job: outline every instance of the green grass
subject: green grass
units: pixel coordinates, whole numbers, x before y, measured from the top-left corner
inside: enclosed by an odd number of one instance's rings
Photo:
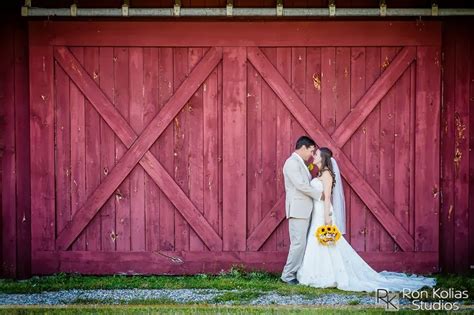
[[[0,293],[36,293],[41,292],[74,289],[130,289],[134,288],[143,289],[206,289],[225,290],[222,294],[210,302],[213,303],[244,304],[268,292],[272,292],[282,295],[302,295],[309,298],[331,293],[348,294],[359,296],[376,295],[364,293],[341,291],[337,289],[321,289],[302,286],[291,286],[281,282],[278,275],[264,272],[246,272],[241,268],[232,268],[230,271],[216,275],[200,274],[192,276],[127,276],[123,275],[107,276],[83,276],[76,274],[57,274],[52,276],[36,277],[26,280],[18,280],[0,279]],[[456,290],[468,290],[470,298],[468,303],[472,304],[474,296],[474,273],[464,275],[440,274],[434,275],[437,279],[437,287],[445,289],[452,288]],[[140,304],[167,305],[176,304],[166,298],[156,300],[134,300],[123,303],[136,305]],[[73,304],[104,304],[108,301],[88,300],[78,299]],[[355,300],[348,304],[356,306],[359,301]]]
[[[237,290],[257,292],[267,292],[271,291],[284,295],[289,295],[300,294],[308,297],[312,297],[330,293],[355,294],[354,292],[347,292],[334,289],[321,289],[302,286],[291,286],[281,282],[278,275],[261,272],[245,272],[238,268],[232,268],[229,272],[216,275],[199,274],[192,276],[127,276],[123,275],[105,276],[83,276],[75,274],[66,274],[62,273],[50,276],[36,277],[26,280],[18,280],[0,279],[0,292],[5,293],[37,293],[47,291],[53,291],[73,289],[129,289],[133,288],[144,289],[198,289]]]

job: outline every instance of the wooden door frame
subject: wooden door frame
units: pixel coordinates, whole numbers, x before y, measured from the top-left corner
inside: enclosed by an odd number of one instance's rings
[[[370,105],[367,109],[358,108],[349,115],[353,120],[346,119],[332,135],[326,134],[319,128],[317,120],[306,117],[307,109],[289,86],[285,85],[278,73],[263,55],[258,47],[271,46],[287,47],[296,46],[414,46],[440,47],[441,42],[441,22],[427,22],[422,23],[397,21],[369,22],[310,22],[306,21],[250,22],[64,22],[50,21],[46,22],[33,21],[29,23],[30,71],[30,120],[31,154],[33,158],[31,162],[32,214],[36,213],[32,234],[33,257],[45,257],[46,253],[59,253],[68,248],[74,239],[87,224],[87,219],[93,215],[100,202],[93,198],[87,211],[79,211],[82,217],[80,226],[68,225],[56,241],[55,229],[54,136],[54,59],[69,71],[70,76],[87,97],[93,91],[94,98],[91,103],[127,146],[142,154],[141,164],[155,167],[150,174],[160,187],[170,187],[169,195],[174,195],[176,185],[156,159],[146,150],[142,152],[146,144],[136,145],[138,137],[123,118],[114,110],[102,92],[95,89],[90,77],[82,76],[85,72],[65,46],[135,46],[212,47],[213,55],[207,69],[221,60],[222,56],[221,46],[248,47],[248,59],[262,75],[266,73],[267,82],[291,112],[302,119],[301,123],[311,136],[334,148],[339,148],[348,140],[351,134],[376,105],[375,99],[383,97],[383,93],[375,88],[370,88],[359,102],[363,101]],[[215,250],[222,250],[222,239],[213,230],[183,192],[175,198],[177,208],[200,235],[208,247]],[[273,230],[267,227],[277,226],[283,219],[281,211],[277,211],[282,204],[281,198],[247,239],[246,250],[257,251]],[[342,171],[364,187],[365,201],[374,204],[376,217],[390,217],[386,207],[371,188],[363,180],[355,179],[361,173],[336,149],[336,156],[343,159]],[[395,71],[385,73],[379,78],[381,86],[393,81],[407,62],[413,62],[413,50],[409,47],[405,47],[391,66]],[[417,249],[413,239],[406,233],[396,231],[397,223],[389,219],[382,219],[382,225],[395,232],[396,240],[403,250],[410,251]],[[437,248],[425,252],[430,257],[425,260],[437,264]],[[175,106],[167,111],[166,118],[172,117],[185,97],[175,101]],[[242,252],[231,257],[245,260]],[[72,255],[65,252],[55,260]],[[182,91],[187,98],[190,92]],[[277,257],[264,254],[266,258]],[[129,169],[131,159],[126,164]],[[202,76],[194,81],[203,80]],[[393,223],[383,224],[387,220]],[[315,131],[311,126],[318,126]]]

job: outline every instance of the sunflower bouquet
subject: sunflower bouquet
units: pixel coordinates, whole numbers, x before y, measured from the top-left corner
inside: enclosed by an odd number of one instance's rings
[[[316,231],[315,235],[319,242],[324,246],[333,245],[338,241],[341,236],[341,234],[336,225],[324,225],[319,227]]]

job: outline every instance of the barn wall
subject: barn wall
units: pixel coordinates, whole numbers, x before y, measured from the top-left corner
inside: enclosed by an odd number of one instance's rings
[[[458,20],[448,20],[444,23],[443,42],[444,63],[443,68],[443,92],[441,131],[441,190],[442,194],[440,220],[440,263],[444,272],[460,272],[474,268],[474,150],[474,98],[474,39],[472,35],[473,21]]]
[[[6,11],[6,16],[0,17],[0,40],[2,44],[0,54],[0,173],[1,239],[1,269],[0,274],[5,276],[21,278],[28,277],[30,273],[30,181],[29,154],[29,114],[28,81],[27,34],[26,24],[19,19],[11,18]]]
[[[473,21],[459,23],[459,19],[453,20],[446,19],[443,24],[443,49],[444,55],[443,70],[443,97],[441,129],[441,184],[442,202],[440,216],[440,262],[442,271],[453,272],[462,272],[474,265],[474,154],[471,149],[474,145],[474,113],[469,109],[474,107],[474,40],[469,32],[474,25]],[[0,39],[2,43],[0,50],[0,229],[0,277],[27,277],[31,271],[30,258],[30,232],[29,139],[27,34],[25,21],[18,16],[19,7],[9,11],[1,10],[5,15],[0,18]],[[374,6],[376,1],[338,1],[338,6],[343,7]],[[263,1],[235,1],[235,6],[274,6],[274,1]],[[183,6],[212,6],[218,1],[183,1]],[[426,6],[428,1],[418,1],[416,5],[411,1],[397,1],[397,5],[404,7]],[[468,7],[473,5],[470,1],[455,1],[443,6],[456,7]],[[307,7],[310,1],[285,1],[285,6]],[[43,1],[52,6],[58,6],[68,1]],[[149,1],[131,1],[133,6],[146,6]],[[161,6],[169,7],[172,1],[161,1]],[[85,6],[95,2],[77,1]],[[328,1],[320,1],[320,6],[325,6]],[[43,5],[38,1],[34,1],[38,6]]]

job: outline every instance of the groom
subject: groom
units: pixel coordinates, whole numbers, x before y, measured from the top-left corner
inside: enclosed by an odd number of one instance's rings
[[[286,196],[286,217],[289,221],[289,225],[290,247],[286,264],[281,275],[281,280],[289,284],[298,284],[296,277],[296,273],[301,265],[305,250],[307,236],[313,205],[313,199],[319,198],[316,190],[310,185],[311,175],[305,163],[313,155],[315,148],[315,141],[306,136],[301,136],[296,143],[296,149],[286,161],[283,168]]]

